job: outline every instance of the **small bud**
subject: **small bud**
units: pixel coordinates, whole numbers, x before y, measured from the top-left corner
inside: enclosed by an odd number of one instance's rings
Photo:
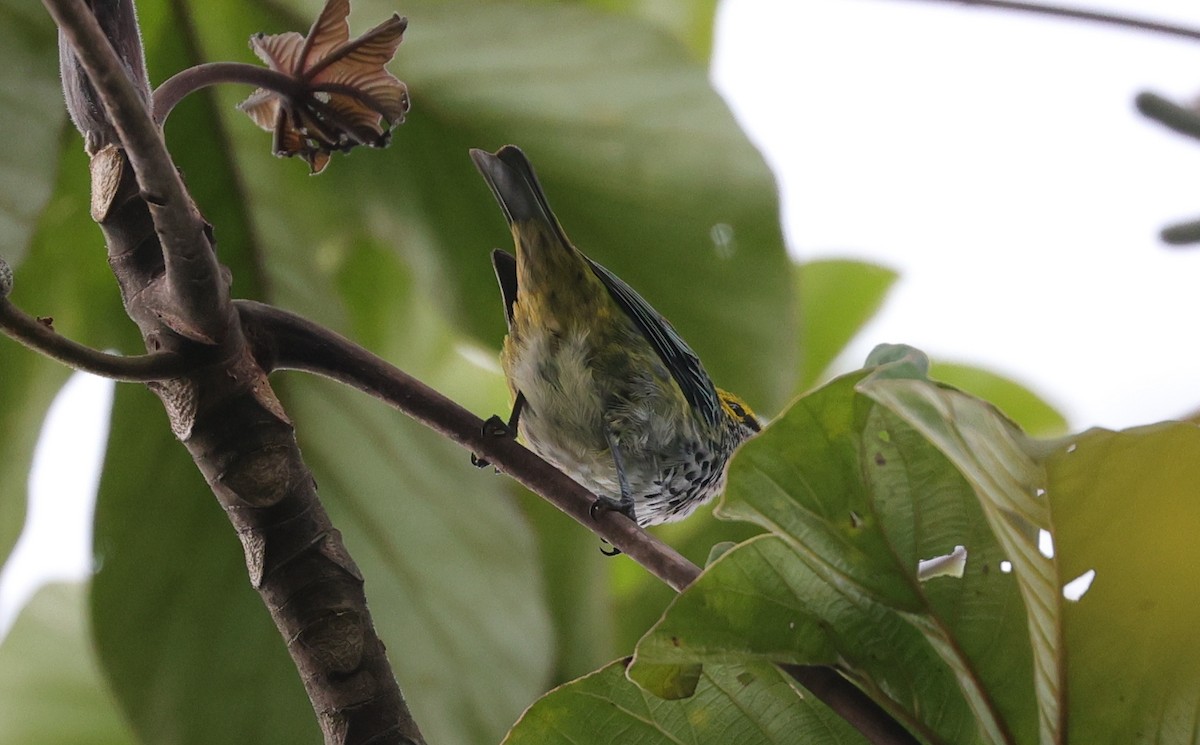
[[[13,285],[13,272],[9,265],[0,256],[0,298],[6,298],[11,292]]]

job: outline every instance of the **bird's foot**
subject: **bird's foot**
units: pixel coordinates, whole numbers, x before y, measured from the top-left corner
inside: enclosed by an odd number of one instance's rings
[[[605,497],[599,497],[592,504],[589,510],[590,515],[593,520],[597,519],[602,512],[617,512],[636,522],[634,503],[632,499],[628,500],[613,499]],[[620,555],[622,551],[614,546],[602,537],[601,553],[609,557]]]
[[[493,415],[484,422],[481,429],[481,433],[484,437],[507,438],[515,438],[516,434],[501,417],[497,415]],[[471,464],[478,468],[484,468],[490,465],[490,461],[471,453]]]
[[[635,508],[634,503],[632,499],[616,499],[600,496],[590,505],[589,514],[593,520],[599,519],[599,515],[606,512],[616,512],[623,515],[636,523]]]

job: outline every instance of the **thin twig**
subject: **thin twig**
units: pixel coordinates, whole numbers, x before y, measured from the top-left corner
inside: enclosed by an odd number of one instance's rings
[[[149,117],[144,100],[125,73],[120,61],[92,12],[82,0],[43,0],[97,93],[111,124],[115,127],[150,209],[162,248],[167,280],[179,317],[174,319],[174,330],[195,341],[214,343],[222,339],[228,328],[229,298],[215,256],[205,234],[204,225],[193,205],[161,137],[161,131]]]
[[[161,126],[175,106],[187,95],[202,88],[222,83],[234,83],[254,85],[287,96],[294,96],[304,91],[305,87],[294,78],[266,67],[236,62],[215,62],[201,64],[184,69],[167,80],[153,92],[153,120]]]
[[[73,341],[56,333],[49,324],[26,314],[5,298],[0,298],[0,331],[21,344],[75,369],[118,381],[141,382],[166,380],[180,377],[195,366],[182,356],[170,352],[131,356],[108,354]]]
[[[1006,0],[924,0],[929,1],[977,7],[1009,10],[1086,21],[1195,40],[1200,40],[1200,30],[1168,23],[1130,16],[1076,8]]]
[[[1190,246],[1200,243],[1200,220],[1194,220],[1168,226],[1162,229],[1160,237],[1163,242],[1173,246]]]
[[[1196,139],[1200,139],[1200,112],[1181,106],[1166,98],[1152,92],[1140,92],[1135,99],[1135,105],[1140,113],[1178,133]]]

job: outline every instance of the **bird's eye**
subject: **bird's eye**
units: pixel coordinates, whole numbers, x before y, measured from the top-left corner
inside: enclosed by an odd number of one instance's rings
[[[734,413],[736,415],[741,418],[745,418],[746,414],[745,410],[739,403],[735,402],[729,402],[729,407]]]

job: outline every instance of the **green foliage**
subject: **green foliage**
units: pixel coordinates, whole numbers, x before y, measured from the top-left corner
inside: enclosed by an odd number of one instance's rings
[[[629,743],[644,745],[690,743],[697,745],[764,745],[786,742],[802,742],[808,745],[839,745],[861,741],[848,725],[809,697],[801,694],[788,677],[769,665],[714,665],[705,668],[693,697],[679,702],[659,699],[634,686],[623,676],[625,664],[620,660],[548,694],[527,711],[502,745],[572,745],[576,743],[623,745]]]
[[[52,24],[38,9],[24,2],[0,1],[0,49],[5,61],[0,66],[0,89],[7,104],[0,106],[0,127],[16,145],[0,149],[0,250],[10,267],[19,272],[40,213],[47,205],[54,182],[58,145],[54,123],[66,118],[61,95],[54,90],[58,82],[56,42]],[[53,363],[18,351],[10,341],[0,340],[0,503],[0,565],[6,558],[17,540],[25,515],[26,479],[39,427],[55,391],[66,377]],[[36,297],[44,288],[22,276],[18,279],[12,300],[19,303],[22,297]]]
[[[509,241],[502,218],[466,156],[467,148],[519,143],[532,158],[569,235],[649,298],[695,347],[718,383],[742,393],[772,424],[736,456],[717,520],[706,512],[658,532],[701,565],[717,542],[734,542],[678,597],[627,560],[601,558],[595,537],[499,476],[470,467],[465,453],[370,400],[326,382],[287,377],[276,382],[325,502],[365,577],[372,610],[414,713],[431,742],[494,743],[547,687],[582,676],[534,702],[504,742],[861,743],[861,738],[773,664],[834,664],[928,743],[1057,743],[1066,725],[1073,742],[1194,743],[1200,662],[1187,589],[1200,586],[1194,534],[1200,436],[1183,424],[1041,442],[1028,438],[1062,433],[1063,418],[1021,386],[978,369],[928,362],[907,347],[883,348],[863,370],[840,377],[780,410],[788,396],[814,386],[881,305],[896,275],[876,266],[834,260],[791,266],[783,250],[771,175],[706,80],[714,3],[673,0],[472,3],[417,0],[405,8],[411,31],[391,69],[412,88],[413,111],[388,150],[338,155],[320,178],[307,178],[304,164],[270,158],[268,139],[232,107],[247,91],[227,88],[188,99],[170,119],[167,140],[215,233],[237,295],[277,303],[343,332],[482,414],[508,411],[507,391],[494,360],[504,323],[487,251]],[[96,519],[97,572],[84,620],[80,588],[54,588],[38,597],[0,648],[0,740],[51,742],[313,742],[319,735],[282,641],[248,584],[240,545],[151,394],[133,385],[118,390]],[[89,345],[139,352],[88,216],[88,171],[76,136],[64,136],[51,24],[28,6],[0,2],[0,89],[28,102],[0,113],[23,146],[0,153],[0,246],[17,271],[13,301]],[[152,79],[207,59],[249,60],[246,36],[308,27],[317,0],[249,4],[218,0],[195,7],[155,0],[139,4]],[[0,340],[0,558],[12,547],[24,508],[26,475],[37,427],[64,371]],[[921,580],[918,564],[965,545],[965,575]],[[397,9],[388,2],[360,0],[352,17],[357,32]],[[1076,603],[1062,600],[1062,583],[1092,569],[1096,585]],[[1054,557],[1039,552],[1039,529],[1054,537]],[[634,662],[602,665],[636,647]]]
[[[800,389],[807,389],[818,383],[840,353],[879,310],[898,275],[890,269],[852,260],[818,260],[797,265],[795,271],[799,299],[799,347],[802,351]]]
[[[415,110],[388,150],[338,156],[320,179],[307,178],[303,164],[269,157],[269,139],[233,107],[248,91],[231,87],[190,97],[166,126],[168,143],[217,237],[220,259],[232,270],[235,294],[279,303],[354,337],[482,414],[507,410],[507,392],[494,362],[504,323],[487,252],[509,240],[502,218],[467,158],[467,148],[519,143],[531,155],[565,224],[578,243],[620,273],[677,323],[717,378],[769,413],[794,389],[795,329],[777,319],[793,302],[770,173],[711,87],[703,64],[713,5],[679,4],[669,21],[665,4],[614,6],[418,2],[404,8],[412,27],[392,70],[412,87]],[[471,468],[464,453],[362,397],[317,381],[282,379],[278,386],[328,507],[364,574],[375,617],[417,718],[433,742],[494,742],[550,682],[574,676],[613,656],[616,623],[609,608],[608,577],[616,565],[597,554],[595,539],[545,506],[530,507],[505,478]],[[183,449],[169,437],[161,407],[148,393],[131,386],[117,393],[94,535],[99,565],[90,608],[102,668],[135,732],[142,741],[312,741],[313,718],[277,634],[247,583],[239,544]],[[38,53],[3,89],[30,97],[30,125],[13,126],[26,144],[0,159],[0,185],[20,184],[16,229],[3,234],[5,255],[17,269],[15,303],[55,318],[58,329],[82,341],[135,354],[141,345],[122,311],[88,214],[88,177],[79,139],[46,123],[63,121],[52,26],[46,17],[25,7],[5,12],[22,44],[0,46],[4,58]],[[159,1],[138,3],[151,78],[158,83],[183,66],[212,59],[252,60],[245,41],[251,33],[306,28],[318,4],[210,2],[201,8]],[[7,342],[0,342],[1,409],[0,546],[5,552],[16,536],[25,499],[24,480],[38,424],[65,372]],[[388,2],[358,2],[352,20],[359,30],[398,9]]]
[[[953,386],[993,404],[1007,416],[1020,425],[1025,432],[1033,436],[1046,437],[1062,435],[1069,429],[1065,417],[1036,394],[1014,381],[990,371],[967,365],[938,361],[931,365],[930,377]]]
[[[43,588],[25,608],[12,629],[0,645],[0,741],[7,743],[37,743],[41,745],[125,745],[134,742],[132,734],[119,715],[114,702],[104,685],[87,632],[85,585],[56,584]]]
[[[1200,587],[1200,549],[1194,535],[1200,522],[1200,501],[1196,497],[1196,484],[1200,482],[1200,429],[1188,423],[1167,423],[1117,432],[1096,429],[1055,443],[1045,462],[1049,479],[1047,488],[1055,526],[1055,547],[1063,578],[1072,579],[1092,570],[1094,581],[1085,596],[1064,606],[1065,636],[1070,643],[1068,673],[1071,742],[1158,744],[1200,742],[1197,714],[1200,697],[1200,640],[1195,632],[1195,588]]]

